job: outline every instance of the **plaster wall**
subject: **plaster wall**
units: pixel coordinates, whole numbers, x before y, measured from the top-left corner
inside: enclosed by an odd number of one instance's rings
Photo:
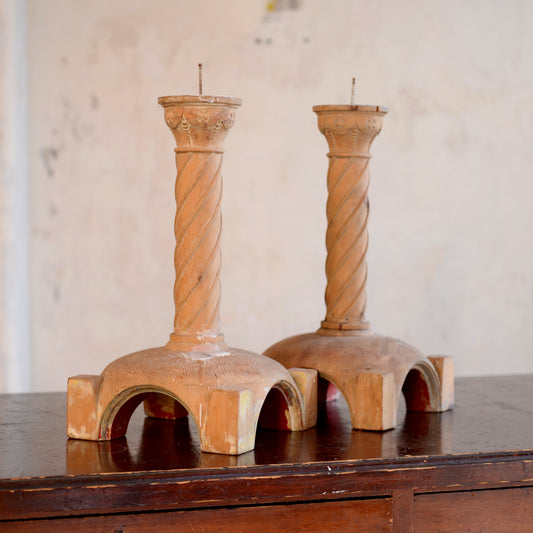
[[[14,0],[0,0],[0,391],[13,392],[28,391],[31,387],[31,373],[29,287],[29,214],[27,120],[27,112],[26,14],[25,3]]]
[[[166,342],[172,326],[174,144],[156,100],[159,95],[196,93],[196,63],[204,62],[204,94],[242,96],[244,104],[225,143],[223,217],[222,328],[228,344],[260,352],[283,337],[316,329],[324,313],[327,144],[317,128],[312,105],[348,103],[352,75],[357,77],[356,103],[389,105],[382,132],[373,144],[367,316],[374,330],[396,336],[427,352],[454,355],[457,375],[533,372],[532,351],[533,265],[531,151],[533,133],[533,3],[524,1],[471,0],[301,1],[124,0],[106,1],[27,0],[29,142],[32,390],[64,390],[69,375],[98,373],[117,356]]]

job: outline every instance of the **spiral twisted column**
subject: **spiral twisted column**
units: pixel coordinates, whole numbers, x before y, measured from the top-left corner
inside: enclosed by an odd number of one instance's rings
[[[330,392],[341,392],[349,407],[352,426],[357,429],[382,431],[395,427],[400,396],[404,393],[407,410],[438,412],[448,410],[453,405],[453,360],[447,356],[426,357],[416,348],[398,339],[372,332],[364,315],[366,303],[365,283],[367,269],[365,259],[368,244],[367,225],[369,211],[368,198],[370,146],[380,131],[387,109],[380,106],[344,106],[326,105],[313,107],[318,116],[318,126],[329,144],[328,195],[327,210],[328,226],[326,235],[327,257],[326,317],[318,331],[291,336],[270,346],[264,353],[289,368],[294,367],[318,370],[321,379],[320,396],[324,402],[331,398]]]
[[[158,101],[164,108],[165,120],[175,138],[177,175],[175,190],[177,206],[175,221],[176,246],[174,259],[176,275],[174,290],[175,311],[174,330],[165,346],[138,351],[121,357],[109,364],[100,375],[82,375],[69,378],[67,400],[67,430],[69,437],[88,440],[107,440],[124,436],[131,416],[141,401],[148,416],[172,420],[190,415],[197,425],[201,451],[237,455],[254,449],[257,426],[294,431],[307,429],[316,423],[317,371],[305,368],[288,370],[279,363],[262,355],[226,346],[219,328],[221,204],[222,182],[221,173],[222,143],[234,120],[234,109],[241,104],[240,98],[197,96],[162,96]]]
[[[371,143],[381,130],[382,118],[387,112],[386,108],[378,106],[327,105],[313,107],[318,116],[318,127],[326,138],[329,146],[328,191],[327,212],[328,226],[326,236],[327,257],[326,264],[327,285],[325,293],[326,309],[326,316],[318,333],[327,335],[334,331],[369,330],[369,323],[365,320],[367,266],[365,258],[368,245],[367,223],[369,214],[368,189],[370,177],[369,166]]]
[[[224,340],[219,328],[219,307],[221,290],[220,277],[221,255],[220,251],[222,182],[221,171],[224,138],[234,122],[234,109],[240,105],[240,99],[234,98],[199,96],[180,96],[176,97],[161,97],[158,101],[164,108],[165,120],[176,140],[176,159],[177,175],[175,193],[177,207],[174,226],[176,241],[174,260],[176,275],[174,290],[175,313],[174,330],[170,337],[169,347],[178,347],[183,345],[213,343],[219,344]]]

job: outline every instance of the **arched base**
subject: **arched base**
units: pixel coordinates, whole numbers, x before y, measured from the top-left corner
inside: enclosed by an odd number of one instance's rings
[[[221,345],[219,350],[181,352],[165,347],[154,348],[127,355],[114,361],[98,376],[75,376],[68,380],[67,430],[69,437],[87,440],[107,440],[123,436],[133,411],[143,401],[146,415],[157,418],[176,419],[191,415],[199,428],[201,451],[235,455],[254,449],[256,431],[262,407],[270,392],[274,389],[275,402],[269,402],[270,408],[279,411],[268,415],[270,427],[295,431],[306,429],[316,424],[316,393],[317,371],[305,369],[292,369],[288,371],[280,364],[267,357]]]
[[[440,412],[450,409],[454,402],[453,361],[449,356],[425,357],[419,350],[399,340],[367,331],[337,331],[329,333],[320,330],[315,333],[310,333],[287,338],[270,347],[265,353],[288,368],[294,366],[317,370],[322,377],[339,389],[346,399],[350,410],[352,425],[355,429],[374,430],[381,431],[396,427],[397,407],[403,389],[408,410]],[[322,399],[327,399],[327,392],[321,391]]]

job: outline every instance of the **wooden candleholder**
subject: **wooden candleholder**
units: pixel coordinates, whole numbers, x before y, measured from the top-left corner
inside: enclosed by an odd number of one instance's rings
[[[288,338],[277,343],[264,353],[288,367],[296,366],[318,370],[320,376],[341,391],[348,403],[353,427],[357,429],[384,430],[395,427],[398,403],[403,390],[408,410],[439,412],[451,409],[454,397],[453,362],[451,357],[443,356],[426,357],[417,349],[399,340],[372,332],[364,315],[366,300],[365,288],[367,272],[365,257],[368,244],[367,222],[369,211],[368,197],[370,148],[372,142],[381,130],[383,117],[388,109],[378,106],[338,105],[323,105],[312,108],[318,114],[318,125],[329,145],[328,193],[327,210],[328,225],[326,237],[327,255],[326,265],[327,285],[325,296],[327,311],[318,331]],[[321,397],[326,398],[326,391],[318,392]]]
[[[208,452],[236,455],[253,449],[257,425],[278,429],[301,430],[313,426],[316,421],[317,371],[305,369],[286,370],[281,364],[262,355],[227,347],[219,328],[221,203],[222,186],[221,169],[224,138],[234,122],[234,110],[242,103],[238,98],[201,96],[162,96],[158,101],[164,108],[165,120],[176,140],[177,177],[175,191],[177,209],[174,226],[176,241],[174,259],[176,274],[174,289],[175,314],[174,329],[166,346],[148,349],[121,357],[106,367],[100,376],[72,376],[68,382],[67,432],[71,438],[100,441],[124,436],[132,412],[143,401],[147,416],[174,420],[191,414],[199,430],[201,449]]]

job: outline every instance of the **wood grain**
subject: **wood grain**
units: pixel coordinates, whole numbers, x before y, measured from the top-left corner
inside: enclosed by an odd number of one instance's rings
[[[67,435],[73,439],[103,441],[123,437],[126,433],[131,415],[140,403],[144,402],[146,415],[168,419],[191,417],[198,428],[201,449],[205,452],[236,455],[248,452],[254,448],[259,418],[263,410],[274,410],[268,419],[272,428],[300,432],[316,423],[316,370],[297,369],[301,390],[289,372],[281,364],[261,355],[230,347],[225,344],[219,321],[221,251],[220,253],[223,142],[234,121],[234,111],[242,103],[238,98],[182,95],[162,97],[157,101],[163,106],[165,120],[176,142],[175,155],[177,174],[175,182],[176,213],[174,227],[176,242],[174,261],[176,275],[173,294],[175,306],[174,328],[167,345],[135,352],[113,360],[100,375],[80,375],[69,378],[67,389]]]
[[[380,131],[387,109],[381,106],[339,105],[321,105],[313,108],[317,115],[319,129],[326,139],[329,147],[328,184],[326,245],[327,249],[326,269],[327,283],[325,293],[326,315],[318,331],[286,338],[269,347],[264,353],[288,367],[313,368],[343,394],[350,408],[352,425],[356,429],[383,431],[396,427],[397,411],[403,391],[408,409],[432,412],[446,411],[452,407],[454,399],[453,365],[451,358],[442,356],[431,359],[414,347],[398,339],[373,332],[365,317],[366,295],[369,201],[368,194],[370,179],[370,147]]]
[[[530,421],[533,417],[533,376],[458,379],[458,409],[442,414],[401,411],[398,428],[385,433],[351,431],[349,409],[342,400],[320,405],[317,427],[301,432],[258,430],[255,451],[238,456],[225,456],[201,452],[197,428],[189,418],[170,420],[144,418],[142,411],[135,412],[126,437],[111,441],[95,442],[64,439],[66,397],[64,393],[0,395],[0,532],[7,521],[140,514],[164,517],[165,513],[244,508],[251,509],[293,505],[318,505],[373,498],[391,500],[396,529],[406,524],[417,502],[428,495],[454,506],[453,494],[496,489],[504,493],[508,490],[530,490],[533,483],[533,430]],[[459,501],[467,513],[470,499]],[[498,390],[498,401],[490,396],[493,390]],[[502,509],[501,520],[507,520],[506,510]]]
[[[138,533],[150,531],[165,533],[201,531],[205,533],[227,532],[236,533],[248,533],[252,531],[259,533],[283,533],[291,531],[328,532],[380,533],[392,531],[392,501],[388,499],[320,503],[268,506],[256,508],[242,508],[166,513],[138,514],[134,516],[112,516],[69,519],[1,523],[2,533],[29,533],[45,531],[91,533],[97,532],[130,533]]]
[[[364,316],[366,304],[366,293],[365,289],[367,273],[366,258],[368,243],[368,232],[367,228],[369,211],[368,189],[370,181],[370,146],[381,130],[382,121],[387,109],[374,106],[315,106],[314,110],[318,116],[318,125],[321,132],[326,138],[330,150],[328,154],[329,161],[327,178],[328,196],[326,209],[328,222],[326,237],[327,254],[326,265],[327,284],[325,294],[326,308],[326,317],[322,324],[322,328],[336,330],[368,329],[369,325]]]
[[[532,531],[533,525],[533,487],[527,487],[519,489],[467,491],[444,494],[430,494],[420,495],[415,498],[414,517],[414,531],[424,533],[488,532],[493,533],[528,533]]]

